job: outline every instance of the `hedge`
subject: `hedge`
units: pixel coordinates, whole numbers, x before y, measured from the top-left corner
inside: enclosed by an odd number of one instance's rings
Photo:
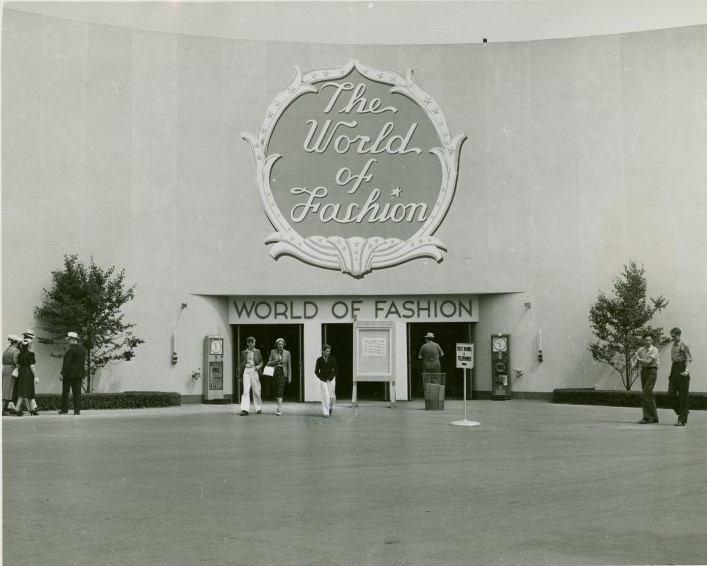
[[[629,407],[641,407],[640,391],[601,390],[589,389],[573,389],[554,389],[552,397],[552,403],[565,404],[595,405]],[[689,406],[691,410],[707,410],[707,393],[697,392],[690,392],[689,397]],[[657,408],[668,409],[672,408],[667,392],[657,390],[654,394]]]
[[[181,394],[174,392],[138,391],[111,393],[87,393],[82,395],[82,410],[113,409],[131,409],[165,407],[181,406]],[[36,399],[39,411],[51,411],[60,409],[61,399],[61,394],[37,394]],[[69,409],[73,410],[72,396],[69,395]]]

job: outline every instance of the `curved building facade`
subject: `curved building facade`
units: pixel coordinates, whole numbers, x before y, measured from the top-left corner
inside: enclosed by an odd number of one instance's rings
[[[707,27],[701,26],[608,36],[501,44],[370,46],[244,41],[143,31],[66,20],[5,9],[2,53],[3,131],[2,184],[3,332],[39,326],[32,315],[65,253],[126,269],[126,281],[136,284],[136,298],[125,310],[143,343],[134,360],[102,369],[95,381],[96,391],[173,390],[194,401],[238,397],[238,358],[250,334],[265,352],[282,336],[293,356],[293,382],[287,394],[293,402],[319,400],[314,364],[322,343],[330,343],[342,367],[338,398],[351,394],[356,375],[361,398],[409,400],[421,397],[419,349],[430,331],[444,349],[449,396],[462,395],[462,370],[455,368],[456,343],[475,344],[471,387],[478,398],[493,396],[493,336],[509,336],[510,351],[505,374],[515,397],[545,396],[558,387],[621,388],[617,373],[591,360],[588,308],[630,259],[645,266],[649,296],[665,295],[671,303],[654,321],[665,327],[680,326],[695,355],[692,390],[705,391],[707,376],[700,345],[707,333],[707,318],[702,315],[707,279],[704,219],[707,208],[707,72]],[[40,392],[59,392],[58,361],[39,346]],[[388,360],[380,380],[361,378],[377,355]],[[209,336],[223,343],[209,359]],[[385,329],[358,336],[361,328]],[[223,364],[210,376],[210,363]]]

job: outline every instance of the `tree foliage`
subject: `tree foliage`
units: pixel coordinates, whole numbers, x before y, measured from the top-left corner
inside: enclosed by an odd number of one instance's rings
[[[72,331],[79,333],[79,339],[88,352],[86,363],[88,381],[86,389],[91,392],[91,384],[97,370],[114,361],[130,361],[135,355],[135,349],[145,341],[133,334],[134,324],[126,323],[121,311],[124,305],[134,299],[135,286],[125,287],[125,269],[117,272],[115,266],[105,269],[96,265],[92,256],[88,265],[81,262],[76,255],[65,255],[63,268],[52,272],[53,285],[50,290],[44,289],[43,305],[35,308],[35,315],[42,329],[50,333],[51,337],[38,337],[40,342],[51,344],[64,343],[67,332]]]
[[[589,316],[592,331],[598,340],[589,345],[589,350],[596,361],[608,364],[621,375],[623,385],[628,392],[639,374],[637,370],[632,368],[630,362],[633,355],[642,344],[642,335],[651,334],[656,345],[663,344],[670,340],[664,336],[662,327],[653,328],[649,323],[655,314],[663,310],[669,303],[663,296],[647,299],[646,294],[647,285],[643,266],[639,268],[635,262],[631,260],[624,267],[623,272],[614,279],[614,293],[611,297],[599,291],[596,302],[591,306]]]

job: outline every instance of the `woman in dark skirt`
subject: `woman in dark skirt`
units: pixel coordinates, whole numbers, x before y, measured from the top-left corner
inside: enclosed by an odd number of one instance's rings
[[[284,349],[285,343],[284,339],[278,338],[276,341],[276,348],[271,351],[267,365],[274,367],[273,379],[276,389],[276,396],[277,406],[276,415],[279,416],[282,414],[282,406],[284,394],[285,383],[291,383],[291,359],[290,352]]]
[[[23,416],[22,403],[24,400],[30,412],[34,417],[39,413],[31,407],[30,401],[34,396],[34,381],[35,377],[34,370],[35,358],[34,353],[29,350],[29,345],[31,341],[24,338],[20,344],[20,351],[17,359],[18,373],[16,395],[17,393],[17,402],[16,407],[18,416]]]

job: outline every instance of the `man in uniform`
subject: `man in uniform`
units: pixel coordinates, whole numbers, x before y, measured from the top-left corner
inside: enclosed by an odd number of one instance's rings
[[[671,359],[672,363],[670,372],[668,393],[674,410],[679,417],[675,426],[686,426],[689,410],[689,403],[688,405],[690,377],[689,367],[692,361],[692,355],[689,347],[681,338],[681,329],[677,327],[670,330],[671,338],[673,342],[671,349]]]
[[[656,383],[659,364],[659,354],[657,349],[653,344],[653,340],[651,334],[645,334],[643,338],[644,346],[638,349],[635,355],[635,361],[640,367],[640,372],[642,390],[641,395],[641,401],[643,417],[638,424],[645,424],[658,423],[659,421],[653,390]]]

